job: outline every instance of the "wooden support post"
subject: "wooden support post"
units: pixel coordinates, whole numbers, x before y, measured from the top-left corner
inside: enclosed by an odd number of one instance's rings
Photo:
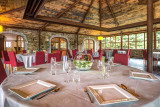
[[[152,54],[153,46],[153,32],[152,34],[153,28],[153,0],[148,0],[147,7],[147,72],[148,72],[152,73],[153,69],[153,56],[152,58],[153,54],[152,56],[153,52]]]
[[[156,44],[157,46],[156,39],[156,31],[158,30],[154,29],[154,48],[156,51]]]
[[[100,42],[100,51],[102,48],[102,40],[100,40],[99,44]]]
[[[38,49],[40,52],[40,42],[41,42],[40,38],[41,34],[41,30],[38,31],[39,44],[38,43],[39,47],[38,45]]]
[[[78,45],[78,43],[79,35],[77,33],[77,50],[78,48],[79,43]]]

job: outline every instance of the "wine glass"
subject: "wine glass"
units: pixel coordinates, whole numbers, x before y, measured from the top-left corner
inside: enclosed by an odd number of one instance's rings
[[[51,57],[51,64],[56,64],[56,57]]]
[[[78,83],[80,82],[80,73],[76,70],[74,71],[73,72],[72,81],[77,84]]]
[[[113,63],[113,58],[111,57],[110,56],[108,62],[111,66]]]
[[[65,63],[64,61],[64,69],[67,74],[67,76],[65,82],[70,82],[69,73],[71,70],[71,62],[70,61],[66,61]]]

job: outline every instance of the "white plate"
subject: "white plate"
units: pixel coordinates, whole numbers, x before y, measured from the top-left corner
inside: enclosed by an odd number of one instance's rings
[[[111,84],[109,85],[102,85],[92,86],[88,86],[89,91],[90,91],[100,106],[101,105],[106,105],[111,104],[124,102],[135,101],[140,100],[138,99],[134,96],[129,93],[121,88],[115,84]]]
[[[33,73],[40,69],[41,68],[25,68],[21,69],[15,72],[15,74],[28,74]]]
[[[19,85],[13,87],[8,89],[9,90],[15,94],[26,100],[33,98],[33,97],[42,93],[50,90],[54,88],[55,86],[56,88],[56,85],[40,80],[35,80],[30,82],[29,82]]]
[[[160,80],[154,76],[154,75],[150,73],[144,73],[146,72],[142,73],[144,72],[138,72],[130,71],[129,75],[130,73],[130,77],[139,79],[150,80]]]

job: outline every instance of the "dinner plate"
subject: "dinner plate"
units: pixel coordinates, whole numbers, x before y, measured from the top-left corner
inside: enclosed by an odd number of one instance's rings
[[[39,70],[41,68],[24,68],[19,70],[13,73],[17,74],[30,74],[35,72]]]
[[[88,89],[94,97],[100,106],[101,105],[106,105],[110,104],[119,103],[126,102],[135,101],[139,100],[139,99],[129,93],[115,84],[110,84],[108,85],[102,85],[92,86],[88,86]]]
[[[139,72],[130,71],[130,73],[129,73],[131,78],[141,79],[148,80],[153,80],[151,81],[156,80],[160,80],[157,78],[152,74],[151,73]]]
[[[40,80],[35,80],[33,81],[32,81],[19,85],[9,88],[8,90],[12,92],[20,97],[25,100],[31,99],[36,96],[44,92],[54,89],[56,86],[56,85]]]

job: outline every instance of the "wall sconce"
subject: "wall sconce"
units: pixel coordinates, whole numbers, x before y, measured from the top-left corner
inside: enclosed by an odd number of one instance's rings
[[[102,36],[98,36],[98,40],[103,40],[103,37]]]
[[[4,32],[3,31],[3,27],[4,26],[0,25],[0,33]]]

